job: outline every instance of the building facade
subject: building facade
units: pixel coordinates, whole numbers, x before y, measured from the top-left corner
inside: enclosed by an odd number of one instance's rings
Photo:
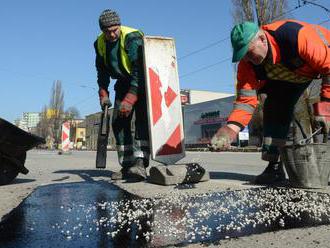
[[[41,114],[38,112],[23,112],[22,117],[14,121],[15,125],[24,130],[28,132],[34,132],[41,118]]]
[[[183,117],[185,137],[185,143],[187,147],[196,146],[207,145],[214,134],[226,121],[232,109],[235,96],[231,94],[217,92],[190,90],[181,90],[181,100],[183,107]],[[97,140],[100,122],[101,112],[99,112],[86,116],[86,148],[89,150],[97,150]],[[110,124],[110,131],[108,141],[108,149],[116,149],[116,144],[112,129]],[[110,122],[111,124],[113,109],[110,109]],[[132,130],[134,136],[134,117],[133,115]]]
[[[27,124],[27,128],[29,129],[37,127],[37,126],[40,121],[41,117],[39,112],[24,112],[23,115],[23,119],[25,119]]]
[[[221,127],[226,124],[228,117],[231,112],[233,107],[233,102],[236,96],[230,95],[232,96],[224,97],[219,99],[197,103],[195,104],[185,105],[183,108],[184,121],[185,143],[186,147],[201,147],[206,146],[210,143],[211,139],[216,132]]]
[[[74,143],[72,144],[73,148],[78,149],[86,149],[86,124],[84,119],[72,119],[74,120],[69,120],[70,126],[70,142]]]
[[[233,94],[224,93],[220,92],[207,91],[199,90],[184,89],[180,90],[181,101],[182,105],[196,104],[198,103],[205,102],[218,99],[225,98],[231,96],[233,96]]]
[[[100,123],[100,120],[102,112],[99,112],[86,116],[86,148],[89,150],[96,150],[97,148],[97,141]],[[113,114],[113,108],[111,108],[109,112],[110,116],[110,121],[109,125],[110,129],[108,140],[108,149],[111,150],[115,150],[116,148],[116,143],[114,135],[111,127],[111,123]]]

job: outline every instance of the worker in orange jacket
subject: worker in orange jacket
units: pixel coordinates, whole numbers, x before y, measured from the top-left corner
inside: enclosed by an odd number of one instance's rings
[[[314,105],[316,110],[323,110],[322,116],[316,114],[315,119],[318,125],[322,125],[324,135],[328,136],[330,121],[330,31],[321,26],[311,24],[294,20],[283,20],[258,27],[255,23],[245,22],[234,26],[231,33],[231,41],[233,49],[233,55],[232,62],[239,62],[237,76],[237,94],[233,110],[228,119],[227,125],[220,128],[211,140],[212,146],[216,149],[228,147],[236,139],[238,132],[247,126],[258,103],[257,94],[262,93],[268,94],[264,104],[264,134],[262,152],[262,159],[270,162],[264,172],[257,176],[255,182],[259,184],[270,184],[284,180],[285,176],[283,166],[279,161],[279,148],[285,144],[293,114],[294,107],[301,95],[314,78],[322,78],[322,84],[319,102]]]

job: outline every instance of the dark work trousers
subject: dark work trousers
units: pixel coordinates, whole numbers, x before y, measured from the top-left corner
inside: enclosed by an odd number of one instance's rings
[[[267,95],[267,97],[264,103],[263,118],[263,134],[262,159],[271,162],[277,162],[279,159],[279,147],[284,146],[286,143],[291,123],[293,119],[294,108],[300,97],[303,93],[310,83],[294,83],[282,81],[275,81],[269,80],[266,84],[258,93],[263,93]]]
[[[145,162],[145,166],[147,166],[149,160],[150,154],[149,145],[148,122],[146,99],[144,91],[138,93],[138,101],[134,104],[132,112],[128,117],[119,117],[119,109],[121,101],[123,100],[129,89],[129,85],[124,81],[117,80],[115,87],[115,93],[116,91],[114,108],[112,120],[112,126],[116,142],[118,158],[119,163],[123,167],[129,167],[133,165],[137,158],[143,158]],[[135,117],[134,127],[132,127],[133,117],[133,113]]]

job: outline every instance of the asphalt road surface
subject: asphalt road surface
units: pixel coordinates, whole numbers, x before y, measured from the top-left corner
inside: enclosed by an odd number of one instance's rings
[[[106,170],[95,170],[95,152],[84,151],[74,152],[70,155],[58,155],[57,152],[32,150],[28,154],[26,166],[31,172],[27,175],[20,175],[12,184],[0,187],[1,204],[0,213],[2,224],[0,228],[0,247],[2,242],[10,247],[43,247],[47,242],[47,238],[36,238],[38,227],[43,225],[45,233],[51,233],[54,240],[62,247],[80,246],[87,247],[120,247],[115,243],[124,240],[132,240],[124,245],[133,247],[142,246],[169,246],[179,244],[190,247],[198,247],[202,246],[219,247],[330,247],[329,227],[330,210],[329,187],[314,192],[282,188],[261,188],[251,183],[254,177],[264,169],[266,163],[260,159],[260,153],[234,153],[188,152],[186,157],[179,163],[198,162],[210,171],[211,181],[190,185],[159,186],[145,182],[129,183],[122,181],[113,182],[109,179],[112,171],[120,169],[115,152],[108,152],[108,161]],[[103,242],[93,242],[93,236],[87,233],[91,228]],[[22,211],[28,216],[23,225],[19,222]],[[105,193],[102,199],[94,199],[102,188]],[[4,227],[11,230],[9,234],[3,231]],[[41,219],[49,225],[38,224]],[[11,237],[13,237],[11,243],[4,242]],[[45,211],[45,204],[51,206]],[[133,228],[127,225],[131,223],[135,224]],[[118,220],[118,212],[123,217]],[[70,220],[71,225],[67,224],[66,219]],[[82,226],[80,232],[74,231]],[[58,221],[54,220],[54,215],[58,217]],[[29,238],[31,246],[27,246]],[[152,215],[152,222],[148,219]],[[55,231],[59,233],[58,239]],[[46,220],[51,216],[52,220]],[[120,236],[124,232],[126,236]],[[16,236],[15,232],[21,234]]]

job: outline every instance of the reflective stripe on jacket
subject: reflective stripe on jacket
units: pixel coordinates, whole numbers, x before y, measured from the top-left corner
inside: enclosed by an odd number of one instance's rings
[[[126,26],[120,26],[121,31],[120,36],[120,62],[128,74],[131,74],[131,63],[125,49],[125,41],[127,34],[138,31],[142,36],[144,34],[140,31]],[[98,36],[97,41],[97,48],[98,52],[103,59],[106,66],[107,64],[106,44],[104,32]]]

